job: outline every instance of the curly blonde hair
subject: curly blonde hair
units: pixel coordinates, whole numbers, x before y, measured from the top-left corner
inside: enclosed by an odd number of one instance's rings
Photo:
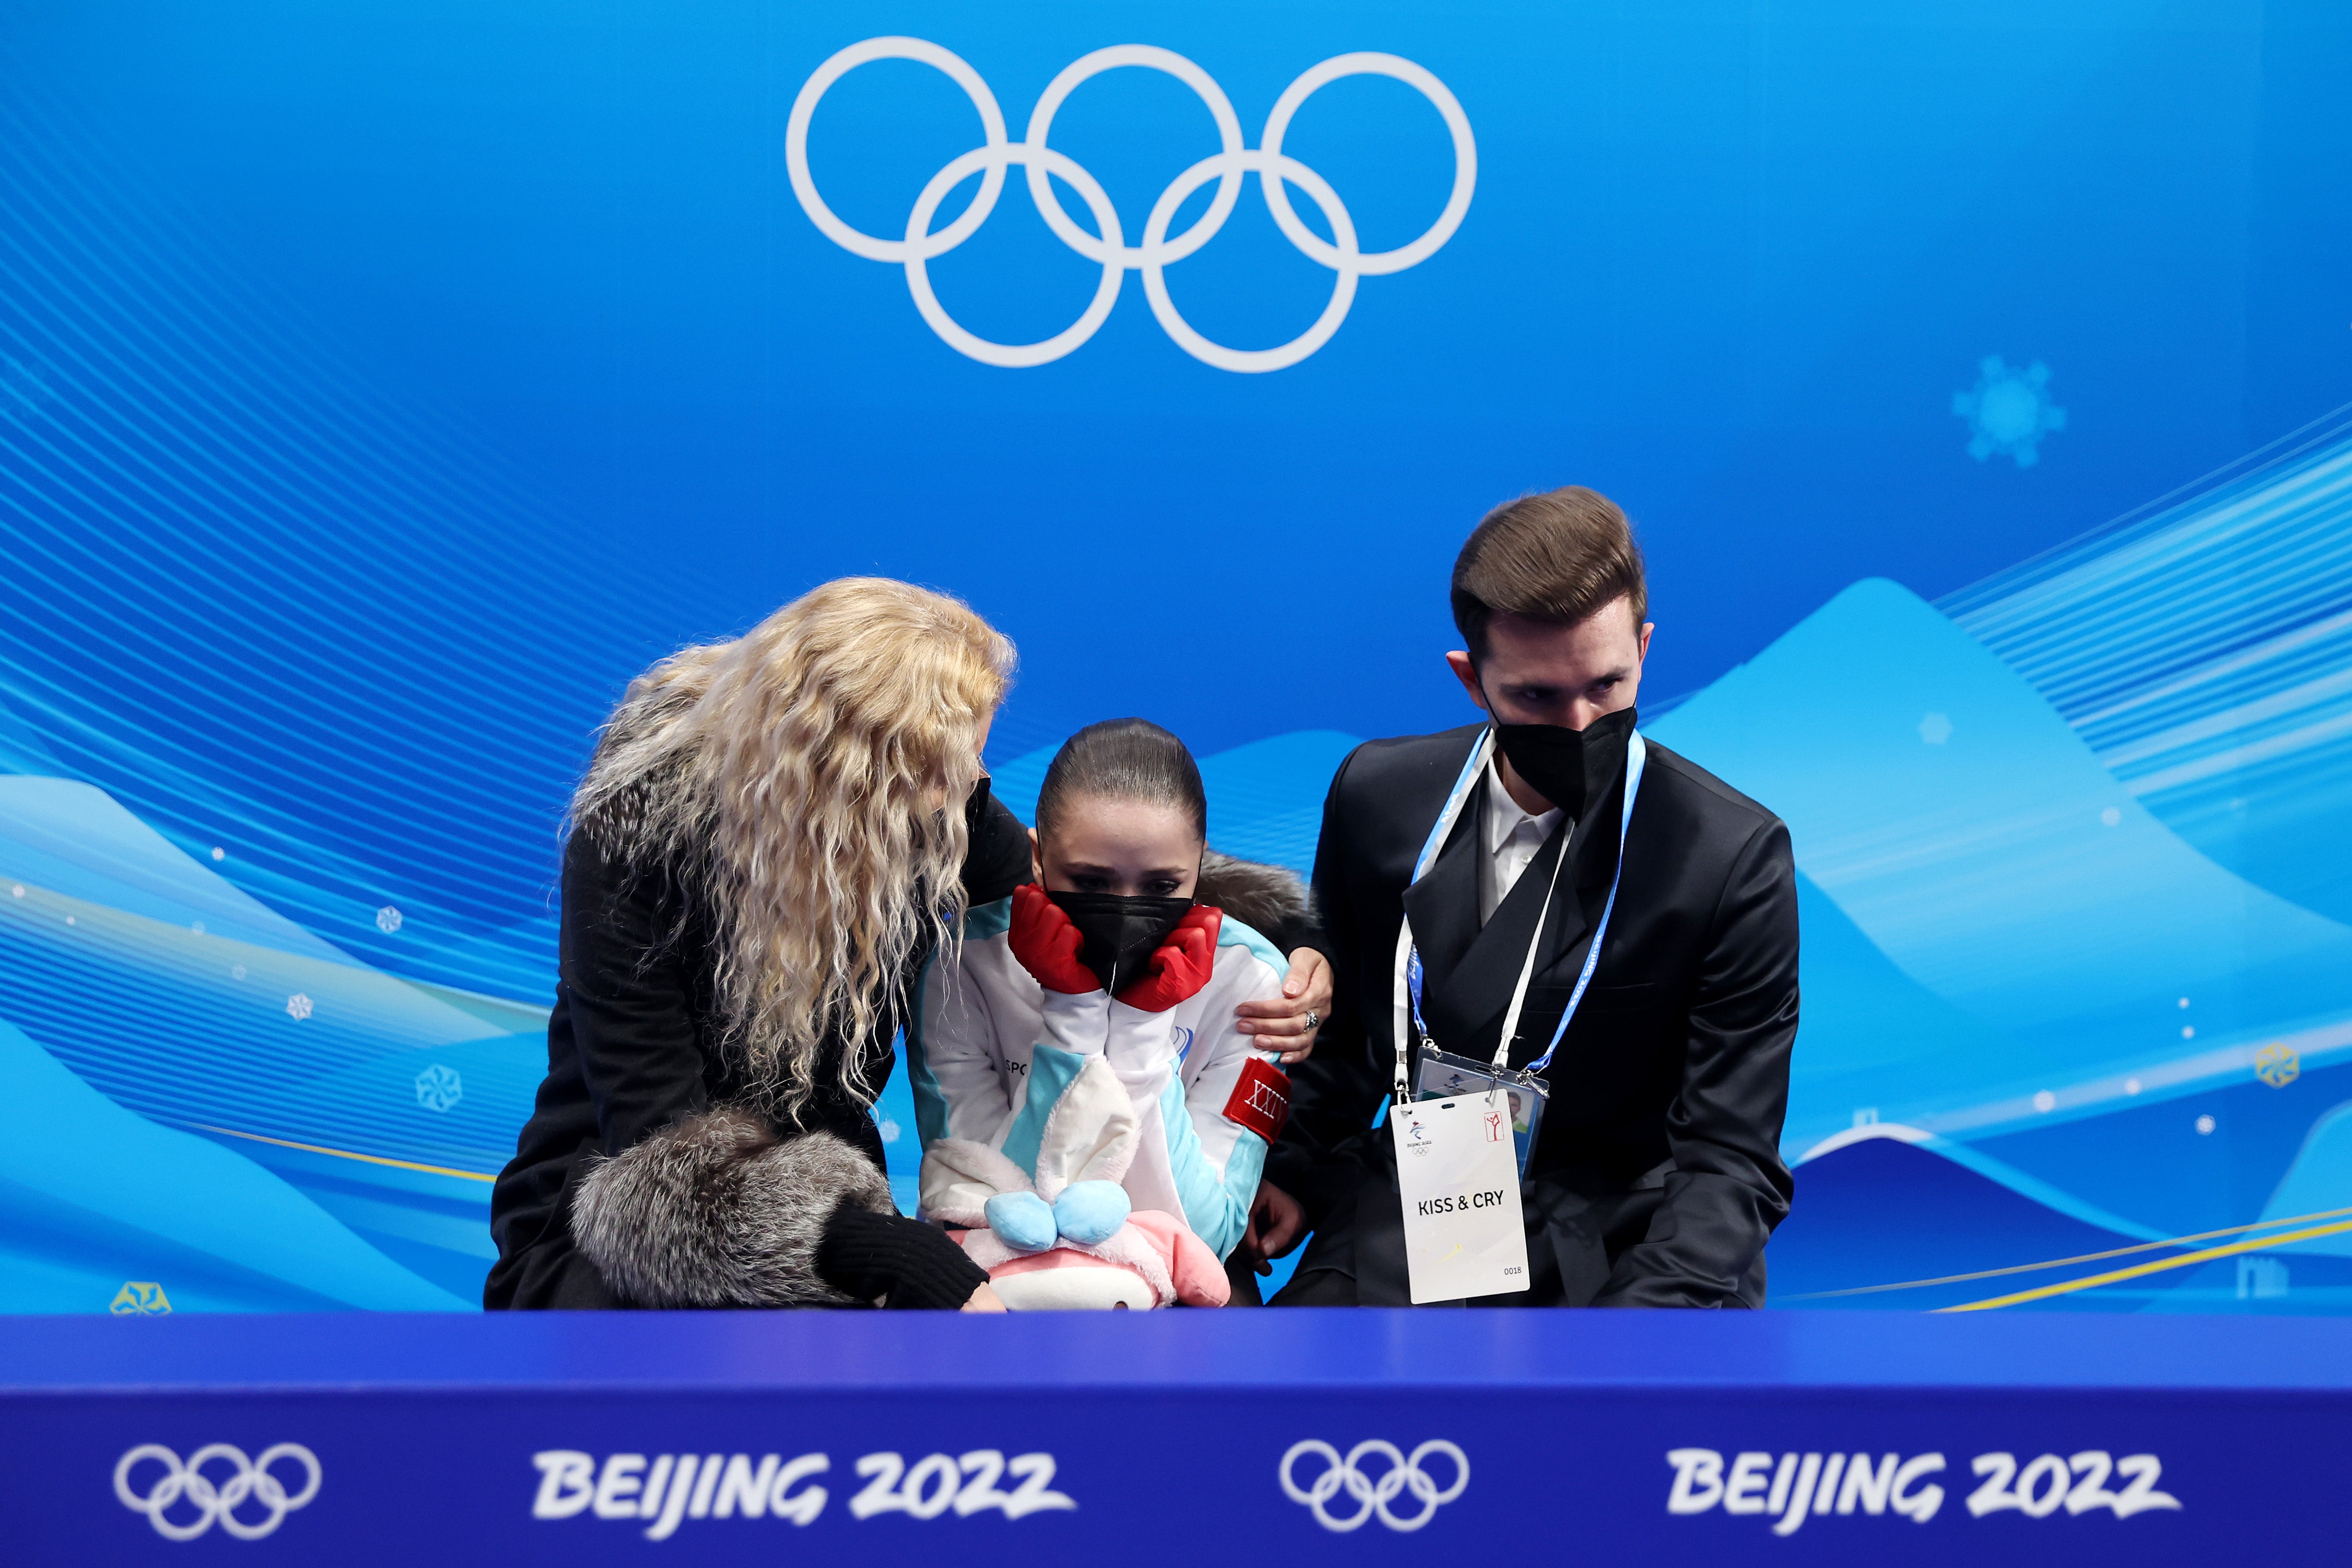
[[[894,1024],[889,993],[904,963],[925,942],[951,942],[964,910],[961,874],[969,838],[963,805],[982,771],[978,752],[1015,668],[1013,646],[960,600],[889,579],[844,578],[816,587],[735,640],[685,648],[635,679],[602,734],[594,758],[571,805],[571,819],[618,858],[642,870],[665,866],[712,928],[717,1007],[726,1037],[755,1089],[796,1114],[820,1088],[822,1041],[837,1030],[845,1047],[831,1076],[853,1100],[871,1099],[861,1069],[872,1047]]]

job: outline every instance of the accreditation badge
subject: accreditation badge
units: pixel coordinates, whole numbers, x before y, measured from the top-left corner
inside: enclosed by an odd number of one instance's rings
[[[1411,1300],[1415,1305],[1523,1290],[1529,1281],[1518,1173],[1508,1100],[1496,1090],[1391,1107],[1388,1121],[1395,1146]]]
[[[1549,1097],[1548,1081],[1533,1074],[1506,1068],[1498,1068],[1428,1047],[1421,1052],[1415,1096],[1419,1100],[1444,1099],[1492,1089],[1500,1092],[1507,1105],[1518,1176],[1523,1182]]]

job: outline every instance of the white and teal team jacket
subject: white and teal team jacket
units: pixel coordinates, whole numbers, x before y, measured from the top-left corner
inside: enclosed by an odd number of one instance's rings
[[[1238,1004],[1278,997],[1287,964],[1261,934],[1228,916],[1222,921],[1213,977],[1195,996],[1161,1014],[1142,1013],[1097,991],[1081,996],[1046,992],[1013,954],[1008,939],[1009,898],[968,911],[959,954],[952,965],[937,957],[926,966],[907,1037],[909,1075],[924,1147],[943,1137],[967,1139],[998,1150],[1033,1177],[1046,1116],[1090,1056],[1104,1056],[1129,1093],[1142,1134],[1124,1184],[1135,1210],[1158,1210],[1179,1217],[1222,1258],[1228,1256],[1244,1231],[1266,1153],[1264,1139],[1222,1114],[1250,1055],[1275,1061],[1235,1027]]]

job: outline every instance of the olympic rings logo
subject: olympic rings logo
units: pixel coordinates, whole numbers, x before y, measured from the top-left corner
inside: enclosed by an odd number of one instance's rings
[[[1448,1440],[1423,1441],[1406,1457],[1395,1445],[1376,1438],[1359,1443],[1342,1458],[1332,1445],[1310,1438],[1293,1445],[1279,1462],[1278,1478],[1284,1492],[1294,1501],[1308,1507],[1320,1525],[1335,1533],[1355,1531],[1376,1514],[1391,1531],[1412,1531],[1424,1526],[1441,1505],[1458,1498],[1466,1487],[1471,1470],[1462,1448]],[[1450,1484],[1441,1489],[1421,1468],[1423,1458],[1437,1454],[1450,1460],[1455,1472]],[[1306,1489],[1297,1485],[1293,1471],[1297,1460],[1310,1454],[1323,1458],[1327,1467]],[[1421,1504],[1420,1512],[1402,1519],[1391,1510],[1391,1503],[1407,1490]],[[1349,1516],[1335,1518],[1325,1506],[1343,1490],[1360,1506]],[[1385,1458],[1389,1467],[1375,1479],[1363,1474],[1359,1461],[1368,1455]]]
[[[125,1507],[146,1515],[156,1532],[173,1541],[187,1541],[202,1535],[216,1521],[230,1535],[252,1541],[272,1534],[289,1512],[304,1507],[318,1494],[322,1478],[321,1466],[309,1448],[295,1443],[276,1444],[252,1461],[235,1446],[215,1443],[198,1449],[184,1466],[172,1448],[147,1443],[125,1452],[115,1468],[112,1485]],[[308,1472],[301,1490],[289,1496],[271,1468],[281,1460],[292,1460]],[[144,1459],[161,1462],[165,1470],[143,1496],[131,1489],[131,1473]],[[193,1521],[176,1522],[165,1517],[168,1510],[184,1498],[198,1511]],[[263,1521],[248,1524],[235,1512],[249,1500],[269,1511]],[[234,1472],[218,1483],[203,1474],[206,1465],[226,1460]]]
[[[787,124],[786,158],[792,186],[805,213],[826,237],[861,258],[903,265],[914,303],[934,332],[961,353],[987,364],[1016,369],[1052,363],[1082,346],[1108,318],[1128,270],[1139,270],[1152,312],[1171,339],[1196,359],[1230,372],[1262,373],[1288,367],[1316,353],[1337,331],[1353,302],[1359,278],[1399,272],[1423,262],[1448,241],[1468,210],[1475,181],[1475,149],[1468,119],[1452,92],[1428,69],[1394,55],[1367,52],[1342,54],[1315,65],[1292,81],[1276,100],[1255,149],[1245,147],[1234,109],[1216,82],[1195,63],[1167,49],[1140,45],[1114,46],[1084,55],[1052,79],[1033,110],[1024,142],[1009,142],[1003,113],[985,82],[967,62],[937,44],[911,37],[884,36],[851,45],[824,60],[799,91]],[[853,228],[831,212],[816,189],[807,161],[807,132],[817,105],[833,84],[858,65],[895,58],[933,66],[961,88],[980,115],[985,141],[943,165],[918,195],[901,238],[881,238]],[[1456,172],[1448,199],[1438,218],[1418,238],[1394,250],[1362,252],[1349,211],[1323,177],[1281,151],[1292,120],[1311,94],[1333,81],[1359,74],[1390,77],[1414,88],[1438,110],[1451,134]],[[950,318],[931,288],[927,265],[969,239],[994,209],[1010,166],[1024,166],[1032,200],[1055,235],[1078,255],[1103,267],[1102,278],[1087,308],[1070,327],[1039,342],[1014,345],[982,340]],[[1221,150],[1181,173],[1156,199],[1138,246],[1128,246],[1108,196],[1087,169],[1047,144],[1054,117],[1072,91],[1097,73],[1135,66],[1171,75],[1196,92],[1214,120]],[[1332,295],[1317,321],[1301,336],[1270,350],[1238,350],[1212,342],[1183,320],[1169,295],[1164,268],[1199,250],[1217,235],[1236,205],[1244,176],[1255,173],[1279,230],[1299,251],[1336,274]],[[979,191],[955,221],[934,232],[931,224],[948,193],[977,173]],[[1167,231],[1186,198],[1213,180],[1217,187],[1206,213],[1172,238]],[[1327,242],[1307,227],[1292,206],[1286,185],[1302,189],[1320,209],[1333,237]],[[1080,194],[1097,227],[1090,236],[1064,210],[1050,177],[1058,177]]]

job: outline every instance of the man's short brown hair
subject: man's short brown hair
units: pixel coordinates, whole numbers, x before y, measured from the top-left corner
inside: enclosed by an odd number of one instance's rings
[[[1489,512],[1466,541],[1454,567],[1451,594],[1453,614],[1475,662],[1484,660],[1488,651],[1487,626],[1496,615],[1508,614],[1558,627],[1575,625],[1620,596],[1629,599],[1636,631],[1646,621],[1646,587],[1643,555],[1624,513],[1606,498],[1585,487],[1570,486],[1511,500]]]

